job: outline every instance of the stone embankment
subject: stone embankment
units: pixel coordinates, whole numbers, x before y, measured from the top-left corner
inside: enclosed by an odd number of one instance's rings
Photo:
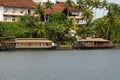
[[[61,45],[57,48],[55,49],[59,50],[71,50],[72,49],[72,45]]]
[[[120,44],[114,44],[114,48],[120,48]]]

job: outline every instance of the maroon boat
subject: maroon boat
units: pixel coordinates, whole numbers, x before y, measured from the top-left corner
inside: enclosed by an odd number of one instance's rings
[[[87,37],[85,39],[81,39],[76,42],[73,44],[73,48],[80,49],[89,49],[102,48],[113,48],[114,47],[111,41],[101,38],[97,38]]]

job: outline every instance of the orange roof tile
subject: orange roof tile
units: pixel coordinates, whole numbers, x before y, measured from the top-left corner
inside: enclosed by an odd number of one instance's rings
[[[0,0],[0,5],[3,6],[12,7],[16,7],[29,8],[34,8],[38,5],[36,3],[31,0]]]
[[[52,6],[52,9],[45,9],[45,13],[48,14],[59,12],[63,12],[64,10],[68,10],[69,8],[69,11],[81,11],[79,10],[71,7],[67,8],[66,5],[66,3],[64,2],[58,2]]]

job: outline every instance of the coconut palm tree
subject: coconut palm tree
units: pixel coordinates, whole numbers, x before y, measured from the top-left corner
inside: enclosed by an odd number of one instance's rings
[[[84,27],[79,28],[79,30],[77,30],[77,35],[78,35],[82,38],[89,37],[93,37],[94,33],[95,35],[94,28],[92,27],[86,27],[82,26]]]
[[[37,25],[34,30],[35,36],[39,38],[43,38],[46,37],[46,29],[44,23],[40,22],[37,22]]]
[[[48,35],[48,38],[56,42],[56,38],[58,38],[58,40],[61,36],[58,35],[64,34],[64,29],[63,24],[59,24],[54,22],[49,23],[51,22],[47,22],[46,25],[46,31]],[[63,36],[62,35],[62,37],[63,37]]]
[[[86,7],[93,7],[93,0],[85,0],[85,3]]]
[[[35,13],[39,15],[39,19],[41,20],[41,16],[43,16],[45,11],[44,10],[44,9],[41,4],[38,4],[37,8],[35,9]]]
[[[69,11],[70,6],[71,7],[73,7],[73,1],[71,0],[66,0],[66,5],[68,12],[67,11],[67,15],[68,17],[70,12]]]
[[[94,0],[93,5],[93,6],[95,9],[94,19],[96,16],[97,8],[100,8],[101,4],[100,5],[100,0]]]
[[[77,0],[77,7],[78,9],[82,9],[83,10],[85,5],[84,2],[84,0]]]
[[[102,5],[101,3],[101,8],[103,8],[103,17],[104,15],[105,9],[107,8],[108,4],[107,0],[103,0]]]
[[[104,18],[99,18],[93,21],[93,23],[95,28],[95,32],[96,34],[95,33],[96,37],[100,37],[105,38],[106,36],[106,32],[107,32],[105,20]]]
[[[44,8],[48,9],[49,13],[48,14],[48,22],[49,20],[49,16],[51,12],[49,11],[52,10],[52,4],[50,0],[47,0],[46,4],[45,5],[46,7]]]
[[[89,9],[89,7],[85,7],[87,8],[84,8],[82,15],[82,16],[86,21],[86,26],[90,25],[89,24],[93,19],[93,13],[92,9]]]
[[[108,9],[108,13],[106,19],[106,23],[108,26],[108,28],[106,34],[106,39],[110,39],[109,38],[110,27],[114,27],[119,26],[119,22],[120,24],[118,16],[116,15],[114,9],[113,11],[114,4],[112,2],[110,5],[109,3]]]

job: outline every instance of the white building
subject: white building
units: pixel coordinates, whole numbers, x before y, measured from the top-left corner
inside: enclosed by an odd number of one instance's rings
[[[32,0],[37,3],[45,4],[48,0]],[[58,0],[50,0],[53,4],[54,3]]]
[[[0,21],[7,22],[17,21],[18,17],[23,16],[25,14],[33,14],[34,12],[34,8],[36,7],[36,3],[31,0],[0,0]]]

